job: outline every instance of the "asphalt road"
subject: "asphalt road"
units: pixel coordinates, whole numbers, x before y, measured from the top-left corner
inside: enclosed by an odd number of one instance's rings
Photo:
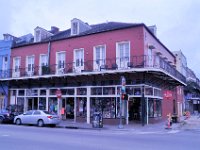
[[[5,125],[0,125],[0,150],[200,150],[200,130],[181,131],[177,131],[153,133],[136,133],[133,131],[123,131],[101,130],[72,129],[59,128],[55,128],[45,127],[41,128],[33,126],[27,126]]]

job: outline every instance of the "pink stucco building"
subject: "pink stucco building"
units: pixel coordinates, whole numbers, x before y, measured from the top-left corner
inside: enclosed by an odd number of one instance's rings
[[[95,111],[101,112],[103,117],[104,123],[114,124],[118,124],[119,120],[120,112],[121,84],[120,80],[122,76],[126,79],[126,94],[128,94],[128,98],[122,101],[122,115],[124,123],[135,122],[140,122],[144,124],[165,119],[168,113],[176,114],[178,110],[173,107],[177,107],[176,102],[177,96],[176,87],[180,85],[185,85],[185,77],[175,69],[176,60],[173,54],[155,35],[145,24],[141,24],[114,22],[108,22],[94,25],[90,25],[78,19],[71,20],[71,28],[67,30],[49,34],[43,34],[43,32],[50,32],[45,30],[36,29],[35,34],[35,42],[23,44],[17,44],[12,48],[11,55],[11,76],[1,80],[10,82],[10,103],[16,103],[22,105],[25,111],[32,109],[42,109],[52,111],[59,114],[62,107],[66,110],[62,117],[85,122],[92,123],[92,117]],[[62,91],[62,98],[58,99],[56,95],[57,88]],[[41,39],[40,35],[48,35]]]

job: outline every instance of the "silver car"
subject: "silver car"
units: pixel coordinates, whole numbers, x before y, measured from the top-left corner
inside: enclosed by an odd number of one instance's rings
[[[50,125],[55,126],[60,123],[61,120],[60,119],[58,115],[51,114],[47,111],[39,110],[30,110],[28,111],[23,114],[19,115],[14,118],[14,123],[18,125],[22,124],[26,124],[39,125],[37,126],[41,127],[45,125]]]

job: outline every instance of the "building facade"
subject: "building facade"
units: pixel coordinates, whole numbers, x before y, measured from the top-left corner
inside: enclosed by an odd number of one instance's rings
[[[0,41],[0,69],[1,67],[0,72],[1,78],[6,78],[10,76],[7,71],[8,70],[10,69],[10,56],[12,43],[12,39],[7,40],[5,39]],[[6,107],[7,106],[8,98],[8,82],[0,82],[0,110]]]
[[[189,110],[191,114],[195,114],[200,113],[200,83],[198,78],[197,78],[195,74],[191,69],[187,68],[187,77],[186,79],[187,83],[187,87],[186,85],[184,92],[185,90],[185,103],[186,107],[185,107],[188,112]]]
[[[11,59],[11,66],[12,70],[9,78],[0,79],[4,82],[10,81],[10,103],[16,103],[24,107],[24,111],[32,109],[44,109],[55,113],[62,114],[64,118],[72,118],[76,121],[82,121],[90,123],[94,112],[101,112],[105,123],[114,124],[118,123],[120,114],[121,84],[120,80],[123,76],[126,80],[126,93],[129,95],[127,99],[122,101],[121,114],[125,123],[129,123],[129,121],[141,122],[144,124],[151,122],[155,122],[166,118],[167,114],[173,112],[173,108],[177,107],[173,102],[176,97],[176,87],[179,85],[185,85],[185,77],[175,69],[175,57],[172,52],[167,49],[148,28],[145,24],[136,24],[128,23],[110,22],[94,25],[87,24],[78,19],[71,20],[71,28],[67,30],[60,32],[39,42],[34,42],[30,44],[20,45],[16,45],[12,48]],[[63,114],[61,110],[65,110]]]

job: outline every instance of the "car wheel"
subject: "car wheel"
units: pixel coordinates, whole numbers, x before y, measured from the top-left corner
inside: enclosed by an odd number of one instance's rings
[[[0,117],[0,124],[4,123],[3,122],[3,117]]]
[[[21,125],[21,119],[18,118],[16,121],[16,125]]]
[[[42,120],[38,120],[38,124],[36,124],[40,127],[43,127],[44,125],[44,121]]]

